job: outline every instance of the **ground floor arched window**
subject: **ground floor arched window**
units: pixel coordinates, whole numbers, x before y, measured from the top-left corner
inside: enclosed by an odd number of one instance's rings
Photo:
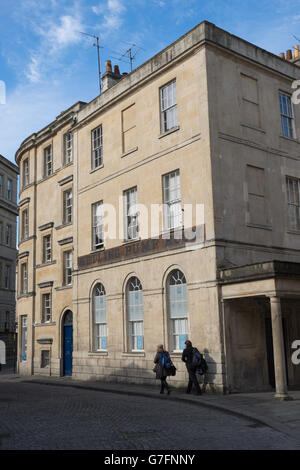
[[[106,292],[104,286],[101,284],[97,284],[94,289],[93,294],[93,311],[94,333],[94,349],[97,351],[103,351],[107,350],[107,331],[106,308]]]
[[[128,351],[139,351],[144,349],[144,338],[143,315],[143,292],[141,283],[137,277],[133,277],[128,280],[126,291],[127,322],[128,340]]]
[[[173,351],[182,351],[185,347],[185,342],[188,337],[188,315],[187,292],[187,288],[186,279],[183,273],[179,270],[174,270],[169,275],[167,281],[167,301],[169,326],[170,340],[170,346]]]

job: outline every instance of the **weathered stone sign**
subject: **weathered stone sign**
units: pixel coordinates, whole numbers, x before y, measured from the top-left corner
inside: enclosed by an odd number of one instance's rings
[[[161,252],[184,247],[197,242],[203,242],[205,237],[205,226],[201,225],[191,229],[179,230],[175,230],[169,233],[162,235],[157,238],[152,238],[128,243],[117,247],[83,256],[78,258],[78,264],[79,270],[119,262],[128,259],[145,256]]]

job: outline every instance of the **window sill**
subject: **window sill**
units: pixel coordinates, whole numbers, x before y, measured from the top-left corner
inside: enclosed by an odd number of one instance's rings
[[[50,322],[46,322],[34,323],[34,327],[38,327],[51,326],[55,326],[56,324],[57,323],[52,321]]]
[[[97,249],[93,249],[90,253],[91,254],[96,254],[100,252],[105,251],[104,245],[103,247]]]
[[[263,225],[251,223],[247,223],[246,225],[251,228],[256,228],[266,230],[272,231],[273,230],[272,226],[268,225]]]
[[[282,135],[278,136],[282,139],[287,140],[291,142],[298,143],[299,145],[300,141],[296,138],[293,138]]]
[[[141,240],[141,237],[137,237],[136,239],[128,240],[123,240],[123,245],[130,244],[137,242]]]
[[[70,223],[66,223],[59,226],[55,227],[56,230],[59,230],[63,228],[68,227],[73,225],[73,222],[68,222]]]
[[[57,261],[56,260],[47,262],[37,265],[36,264],[36,269],[38,269],[44,267],[50,266],[56,264]]]
[[[68,289],[72,289],[73,287],[72,283],[71,285],[62,286],[58,287],[55,288],[56,291],[66,290]]]
[[[94,357],[92,356],[99,357],[107,357],[108,355],[108,351],[97,351],[93,352],[89,352],[88,355],[90,357]]]
[[[123,153],[121,156],[121,158],[125,157],[137,151],[138,150],[138,146],[135,147],[128,151]]]
[[[179,125],[165,132],[161,133],[158,137],[158,139],[160,139],[177,131],[180,130],[180,126]]]
[[[260,132],[264,134],[266,134],[266,131],[263,129],[249,124],[243,123],[239,124],[243,127],[247,128]]]
[[[98,167],[93,169],[89,172],[91,174],[103,168],[104,168],[104,164],[102,164]]]
[[[17,297],[17,301],[18,300],[31,297],[34,296],[35,293],[34,292],[30,292],[26,294],[21,294]]]
[[[295,230],[289,229],[288,231],[287,229],[287,233],[292,234],[300,235],[300,230]]]
[[[134,351],[130,352],[122,353],[122,357],[145,357],[145,352],[143,351],[137,351],[135,352]]]

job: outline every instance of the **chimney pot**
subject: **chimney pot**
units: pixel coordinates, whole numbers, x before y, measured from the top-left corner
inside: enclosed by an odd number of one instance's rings
[[[114,72],[116,75],[120,75],[120,72],[119,67],[120,66],[116,65],[114,67]]]
[[[107,60],[105,64],[105,72],[112,72],[112,67],[111,60]]]
[[[285,60],[285,52],[284,54],[283,52],[279,54],[280,58],[284,60]]]
[[[286,55],[286,60],[290,60],[289,61],[293,59],[292,52],[292,50],[287,50]]]
[[[300,56],[300,47],[299,45],[295,45],[297,46],[294,46],[295,51],[294,52],[294,58],[299,58]]]

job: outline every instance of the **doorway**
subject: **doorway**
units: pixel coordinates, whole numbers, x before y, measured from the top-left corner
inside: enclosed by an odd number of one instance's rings
[[[69,309],[65,314],[63,320],[63,376],[72,376],[72,364],[73,342],[73,315]]]

